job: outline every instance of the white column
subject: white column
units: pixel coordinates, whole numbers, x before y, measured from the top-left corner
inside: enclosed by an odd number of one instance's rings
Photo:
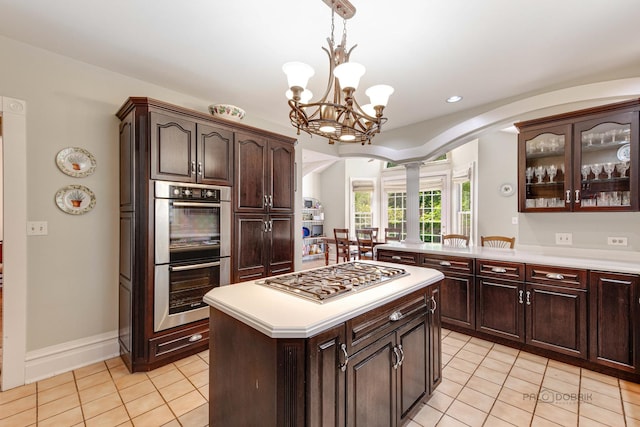
[[[421,243],[419,231],[419,186],[420,176],[419,178],[421,162],[412,162],[404,165],[406,170],[406,210],[407,222],[406,226],[407,236],[404,242],[409,243]]]

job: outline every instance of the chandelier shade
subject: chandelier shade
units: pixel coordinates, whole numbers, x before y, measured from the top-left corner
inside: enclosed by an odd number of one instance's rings
[[[346,0],[322,0],[332,8],[331,37],[327,39],[329,49],[323,48],[329,58],[329,79],[326,90],[319,100],[313,101],[313,95],[307,88],[308,81],[315,73],[312,67],[300,62],[287,62],[282,68],[287,77],[289,88],[286,92],[290,108],[289,119],[299,135],[301,130],[311,135],[317,135],[329,139],[329,143],[333,145],[336,141],[349,142],[370,143],[375,134],[379,133],[382,125],[388,120],[382,114],[394,89],[387,85],[375,85],[364,91],[370,99],[370,104],[360,105],[355,98],[355,93],[366,70],[364,66],[355,62],[349,62],[350,53],[356,47],[346,50],[346,19],[355,13],[355,8]],[[336,46],[334,40],[334,13],[340,14],[344,19],[344,26],[341,43]]]

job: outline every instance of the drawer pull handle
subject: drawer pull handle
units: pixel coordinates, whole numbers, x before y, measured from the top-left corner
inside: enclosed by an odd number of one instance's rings
[[[189,337],[188,341],[191,342],[195,342],[201,340],[203,338],[201,334],[195,334],[190,337]]]
[[[391,257],[393,260],[400,260],[402,259],[401,256],[399,256],[395,255]]]
[[[523,292],[524,294],[523,290],[519,290],[519,298],[518,302],[521,304],[523,304]]]
[[[565,202],[568,203],[570,203],[571,190],[566,190],[566,198]]]
[[[433,308],[430,309],[431,314],[434,314],[437,308],[437,303],[434,297],[435,296],[431,296],[430,301],[433,302]]]
[[[492,267],[491,270],[492,272],[497,273],[505,273],[507,272],[506,268],[498,267]]]
[[[400,345],[399,343],[398,348],[400,352],[401,358],[399,362],[399,366],[402,366],[403,360],[404,362],[405,357],[401,343]]]
[[[531,305],[531,293],[532,292],[528,291],[526,293],[526,303],[527,305]]]
[[[580,198],[580,190],[575,190],[575,203],[581,203]]]
[[[346,371],[349,360],[349,358],[348,354],[346,350],[346,344],[342,343],[340,347],[344,355],[344,361],[340,366],[341,371],[344,372]]]
[[[564,280],[564,276],[562,274],[558,273],[547,273],[545,278],[559,280]]]
[[[393,322],[397,321],[403,318],[403,314],[399,311],[395,311],[397,312],[393,312],[389,317],[389,320]]]
[[[440,261],[439,265],[440,264],[442,266],[451,266],[451,263],[448,261]]]

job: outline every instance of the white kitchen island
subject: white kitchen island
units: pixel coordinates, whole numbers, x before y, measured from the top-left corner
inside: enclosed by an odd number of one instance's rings
[[[210,425],[311,426],[347,425],[392,426],[404,424],[429,396],[440,381],[441,368],[439,298],[439,286],[444,274],[432,269],[403,266],[408,275],[374,286],[359,290],[320,304],[253,282],[242,283],[214,289],[203,298],[210,306]],[[399,266],[389,263],[369,262],[377,266],[395,268]]]

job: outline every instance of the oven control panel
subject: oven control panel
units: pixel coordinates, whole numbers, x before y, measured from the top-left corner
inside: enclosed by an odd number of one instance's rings
[[[182,183],[163,181],[154,181],[155,195],[155,199],[176,199],[202,201],[217,203],[224,202],[230,202],[231,196],[231,187],[198,184],[192,183]]]
[[[205,200],[214,202],[218,202],[221,200],[220,195],[220,189],[210,189],[194,187],[183,186],[179,186],[171,185],[169,188],[169,198],[174,199],[190,199]]]

